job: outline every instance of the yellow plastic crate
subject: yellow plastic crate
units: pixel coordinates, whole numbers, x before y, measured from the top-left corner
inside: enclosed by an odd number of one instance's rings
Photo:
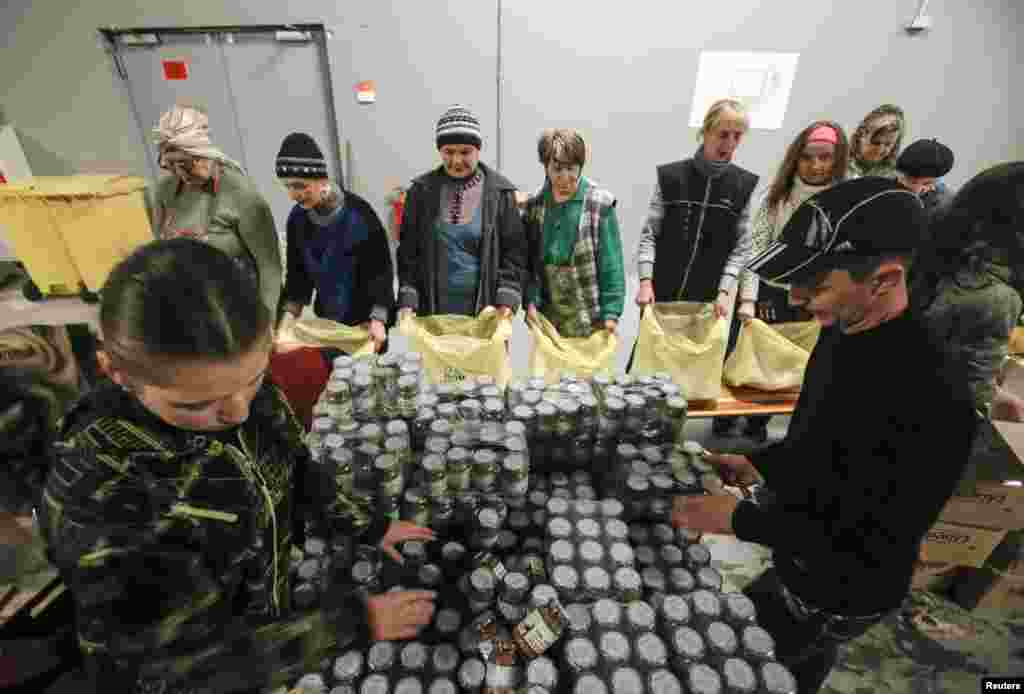
[[[30,181],[0,186],[0,225],[4,226],[15,255],[24,265],[33,281],[44,295],[76,295],[82,286],[92,292],[100,291],[113,267],[137,248],[154,239],[144,201],[145,182],[142,178],[104,175],[78,175],[65,177],[36,177]]]

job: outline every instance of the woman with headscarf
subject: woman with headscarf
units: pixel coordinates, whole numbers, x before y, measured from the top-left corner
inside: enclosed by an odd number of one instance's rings
[[[207,242],[225,252],[256,280],[262,300],[273,316],[277,317],[282,286],[282,265],[280,244],[270,206],[259,193],[240,165],[211,143],[208,114],[193,106],[180,104],[163,114],[155,131],[159,151],[159,166],[173,175],[162,177],[157,183],[150,202],[154,233],[158,239],[186,237]]]
[[[783,229],[794,212],[810,197],[844,180],[848,166],[849,145],[842,127],[831,121],[817,121],[805,128],[788,147],[777,174],[757,204],[752,223],[752,243],[754,255],[759,254],[780,237]],[[804,309],[790,305],[787,290],[761,283],[757,275],[745,269],[740,278],[738,317],[741,322],[756,318],[768,323],[778,323],[811,319]],[[766,441],[768,416],[753,416],[748,418],[745,434],[758,441]],[[728,433],[722,418],[715,418],[715,429],[718,434]]]
[[[900,107],[890,104],[883,104],[866,115],[855,131],[850,141],[851,149],[849,172],[851,178],[866,176],[896,177],[896,162],[900,153],[902,140],[906,127],[904,113]]]
[[[479,120],[468,108],[453,105],[439,120],[436,130],[436,144],[443,164],[415,179],[408,190],[401,227],[397,257],[399,286],[398,301],[400,310],[422,315],[447,314],[475,316],[488,307],[496,307],[504,315],[511,315],[521,304],[526,251],[526,242],[513,184],[498,172],[479,161],[482,140]]]
[[[527,202],[525,214],[526,232],[530,248],[529,263],[528,313],[532,316],[539,312],[549,319],[561,335],[568,337],[588,337],[599,328],[614,334],[624,306],[625,287],[622,248],[613,195],[582,174],[587,148],[582,136],[574,130],[553,129],[544,131],[538,142],[538,157],[545,170],[545,182],[541,190]]]

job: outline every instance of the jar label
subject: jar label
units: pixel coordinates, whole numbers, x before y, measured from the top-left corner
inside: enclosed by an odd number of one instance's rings
[[[517,627],[517,632],[520,637],[534,653],[539,654],[543,653],[557,641],[558,635],[549,627],[540,610],[536,609],[531,611],[523,621]]]

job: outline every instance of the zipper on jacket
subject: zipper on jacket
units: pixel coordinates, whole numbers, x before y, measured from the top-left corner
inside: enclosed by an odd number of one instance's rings
[[[254,463],[255,458],[246,444],[242,431],[240,429],[237,434],[240,445],[244,454],[245,464],[249,471],[255,479],[267,505],[272,525],[273,567],[272,579],[271,598],[274,616],[280,616],[280,599],[278,593],[278,538],[276,512],[272,497],[264,479]]]
[[[695,236],[692,253],[683,275],[682,283],[676,295],[676,300],[681,300],[694,262],[698,251],[702,233],[702,229],[705,217],[712,184],[714,179],[708,177],[702,206]]]

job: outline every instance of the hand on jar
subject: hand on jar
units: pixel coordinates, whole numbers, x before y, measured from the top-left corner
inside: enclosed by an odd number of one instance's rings
[[[432,541],[436,538],[433,530],[419,526],[407,521],[395,521],[390,523],[386,532],[380,543],[381,548],[398,563],[403,563],[401,555],[394,546],[400,543],[411,540],[427,542]]]

